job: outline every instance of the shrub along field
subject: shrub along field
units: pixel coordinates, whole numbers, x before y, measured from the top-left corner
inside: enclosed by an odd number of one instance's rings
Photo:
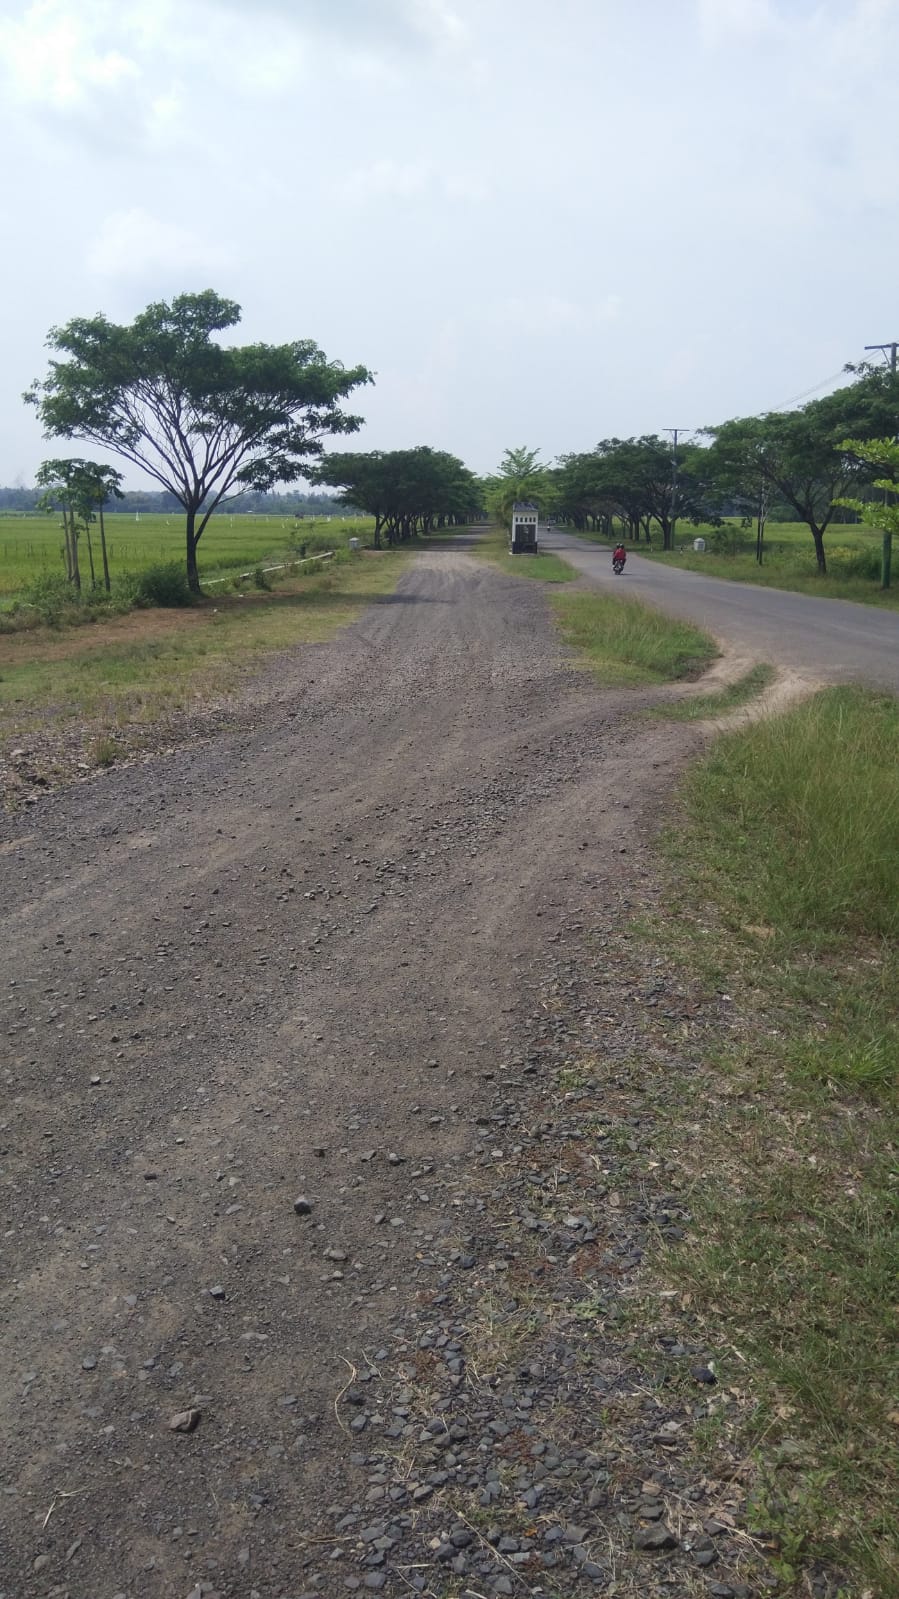
[[[346,546],[350,535],[369,540],[374,524],[371,518],[296,519],[291,517],[225,513],[212,518],[198,547],[201,581],[259,564],[305,545],[308,553]],[[34,580],[45,575],[64,574],[62,526],[60,516],[0,515],[0,600],[12,598]],[[184,517],[176,512],[156,514],[110,512],[105,515],[107,547],[112,581],[150,566],[185,559]],[[86,537],[82,535],[79,546],[83,585],[89,586],[89,563]],[[100,578],[99,529],[95,523],[91,531],[96,571]]]
[[[825,536],[828,571],[825,577],[817,575],[811,533],[803,523],[768,523],[765,540],[763,565],[759,566],[755,558],[755,531],[743,528],[733,518],[717,529],[706,525],[677,524],[676,551],[664,552],[658,547],[659,535],[655,532],[653,546],[630,546],[637,553],[662,563],[733,580],[899,609],[899,550],[894,570],[897,585],[884,593],[880,587],[881,563],[881,533],[858,525],[832,524]],[[692,547],[695,537],[706,539],[706,551],[696,553]],[[601,534],[581,533],[591,541],[608,543]]]

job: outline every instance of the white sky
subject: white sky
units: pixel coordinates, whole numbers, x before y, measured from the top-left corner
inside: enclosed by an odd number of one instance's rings
[[[342,447],[389,448],[425,443],[455,451],[476,471],[492,470],[507,444],[540,447],[547,459],[610,435],[695,426],[782,405],[834,375],[869,342],[899,338],[897,198],[899,0],[255,0],[0,0],[0,307],[0,482],[30,481],[39,459],[52,452],[20,392],[47,368],[44,341],[50,325],[99,311],[125,322],[149,301],[211,286],[243,305],[236,341],[314,338],[331,358],[371,366],[378,383],[357,396],[368,425]]]

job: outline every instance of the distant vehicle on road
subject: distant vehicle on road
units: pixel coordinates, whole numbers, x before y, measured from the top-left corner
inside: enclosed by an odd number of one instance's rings
[[[538,532],[539,512],[535,503],[526,501],[516,501],[513,505],[509,549],[511,554],[527,553],[532,554],[538,553]]]

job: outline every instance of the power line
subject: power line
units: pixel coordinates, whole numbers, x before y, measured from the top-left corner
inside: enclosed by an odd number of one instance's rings
[[[874,344],[864,347],[866,351],[880,350],[883,354],[886,361],[886,350],[890,351],[889,365],[892,373],[895,373],[897,368],[897,349],[899,349],[899,342],[895,341],[891,341],[883,344]]]
[[[784,410],[818,393],[823,389],[828,387],[838,378],[843,375],[845,367],[841,366],[836,372],[815,386],[773,407],[774,412]],[[766,414],[765,412],[758,412],[760,416]]]

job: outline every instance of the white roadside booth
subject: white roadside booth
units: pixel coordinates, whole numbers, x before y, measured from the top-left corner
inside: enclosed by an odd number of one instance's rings
[[[510,539],[510,554],[525,553],[537,554],[538,550],[538,522],[539,514],[537,504],[527,501],[517,501],[513,503]]]

